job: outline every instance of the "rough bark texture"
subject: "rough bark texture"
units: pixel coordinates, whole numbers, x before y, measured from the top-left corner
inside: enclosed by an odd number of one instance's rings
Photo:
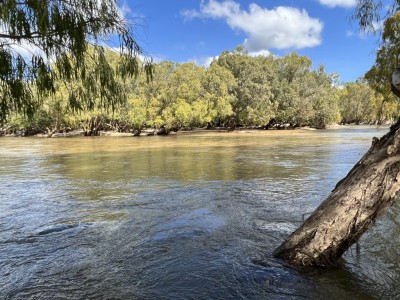
[[[400,120],[390,128],[390,132],[381,138],[374,138],[370,149],[364,156],[353,168],[346,177],[339,182],[329,196],[310,216],[282,245],[275,250],[274,256],[282,258],[291,264],[297,266],[330,266],[335,264],[342,255],[375,221],[397,198],[400,187]]]

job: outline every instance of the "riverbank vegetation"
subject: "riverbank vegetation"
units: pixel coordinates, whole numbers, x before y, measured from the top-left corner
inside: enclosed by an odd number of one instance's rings
[[[322,66],[314,67],[311,60],[307,57],[292,53],[283,57],[269,56],[251,56],[240,47],[232,51],[224,51],[207,67],[199,66],[191,62],[180,64],[168,61],[154,63],[151,81],[148,72],[142,71],[135,77],[115,77],[120,67],[120,54],[105,48],[99,49],[90,46],[86,54],[91,57],[101,55],[100,59],[108,64],[107,70],[97,70],[91,59],[84,60],[86,75],[83,80],[77,77],[67,79],[60,72],[54,82],[54,92],[37,99],[37,105],[29,115],[20,110],[11,111],[1,128],[1,134],[29,135],[44,133],[50,136],[57,132],[66,132],[78,129],[88,136],[97,135],[102,131],[130,132],[135,135],[143,134],[143,130],[157,134],[166,134],[183,129],[202,128],[224,128],[230,131],[240,127],[267,129],[292,128],[306,126],[321,128],[340,123],[371,124],[389,123],[396,119],[398,111],[398,102],[393,99],[393,95],[373,87],[373,77],[371,71],[366,78],[356,82],[341,84],[336,74],[328,74]],[[84,102],[77,102],[74,96],[85,97],[84,91],[91,91]],[[54,65],[71,63],[65,55],[61,61],[56,61]],[[144,70],[137,58],[138,70]],[[107,86],[113,84],[112,90]]]
[[[388,76],[387,61],[398,48],[389,37],[396,37],[397,19],[393,19],[393,30],[386,30],[385,40],[376,63],[363,79],[352,83],[341,84],[337,75],[327,73],[323,66],[315,66],[309,58],[293,53],[283,56],[251,56],[241,47],[221,53],[207,68],[193,63],[178,63],[167,61],[149,64],[143,57],[143,52],[136,41],[134,23],[127,22],[115,2],[110,0],[66,1],[55,0],[49,1],[39,0],[35,1],[6,1],[0,4],[0,21],[3,31],[0,42],[0,135],[8,134],[27,135],[42,133],[51,136],[55,133],[78,129],[86,135],[97,135],[102,131],[117,131],[140,135],[145,130],[160,134],[168,134],[173,131],[195,128],[221,128],[232,130],[240,127],[269,129],[292,128],[304,126],[323,128],[336,123],[365,123],[369,124],[390,123],[397,118],[398,105],[390,91],[390,81],[381,81],[383,73]],[[115,49],[106,41],[116,40]]]
[[[106,108],[114,109],[127,101],[123,81],[137,77],[139,70],[138,57],[144,54],[136,39],[134,24],[126,20],[115,0],[89,0],[85,1],[71,0],[22,0],[20,1],[0,1],[0,128],[6,132],[16,127],[22,128],[25,133],[47,130],[70,126],[68,119],[78,112],[93,111]],[[104,47],[112,39],[120,55],[108,56]],[[143,67],[151,76],[151,65],[144,62]],[[68,112],[63,111],[63,102],[68,102]]]

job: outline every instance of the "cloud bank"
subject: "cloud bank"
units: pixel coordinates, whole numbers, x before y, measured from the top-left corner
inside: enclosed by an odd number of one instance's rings
[[[222,1],[212,0],[206,1],[202,0],[199,10],[186,10],[181,12],[182,16],[187,20],[191,20],[196,18],[207,19],[222,19],[234,30],[244,32],[247,36],[243,44],[246,50],[250,52],[257,52],[269,49],[298,49],[317,46],[321,44],[321,33],[323,28],[323,24],[320,20],[310,17],[306,11],[291,7],[286,7],[280,6],[273,9],[269,9],[263,8],[254,3],[250,4],[248,10],[242,9],[238,3],[232,0],[226,0]]]

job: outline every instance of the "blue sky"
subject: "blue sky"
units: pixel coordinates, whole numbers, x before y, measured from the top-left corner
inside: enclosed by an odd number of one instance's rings
[[[139,41],[148,55],[152,56],[157,60],[170,60],[181,63],[193,61],[200,65],[205,65],[213,58],[225,50],[232,50],[242,44],[250,54],[270,53],[280,56],[294,51],[301,55],[305,55],[311,58],[315,66],[324,65],[328,73],[338,73],[342,82],[354,81],[365,73],[373,64],[378,43],[378,35],[360,33],[356,21],[351,21],[355,0],[254,0],[250,1],[244,0],[128,0],[121,3],[123,11],[136,22]]]

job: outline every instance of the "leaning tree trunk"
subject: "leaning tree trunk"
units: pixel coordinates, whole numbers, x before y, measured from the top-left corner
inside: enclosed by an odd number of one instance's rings
[[[342,255],[375,221],[397,198],[400,187],[400,120],[391,127],[389,132],[380,139],[374,138],[371,148],[353,168],[344,179],[339,182],[329,196],[295,232],[291,234],[287,240],[275,250],[274,256],[281,258],[296,266],[333,266]]]

